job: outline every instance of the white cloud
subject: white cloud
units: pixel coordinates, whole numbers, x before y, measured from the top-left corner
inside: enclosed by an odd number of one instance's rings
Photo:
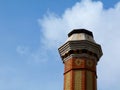
[[[120,35],[120,3],[117,3],[114,8],[105,9],[104,10],[103,5],[101,1],[82,0],[82,1],[77,3],[71,8],[66,9],[62,16],[58,16],[54,13],[49,12],[49,14],[44,16],[44,18],[39,20],[39,23],[42,29],[43,35],[42,42],[45,44],[43,45],[49,49],[58,49],[56,48],[60,46],[60,44],[63,44],[67,37],[66,38],[67,33],[73,29],[78,28],[84,28],[92,31],[94,34],[96,42],[100,43],[102,46],[104,55],[103,56],[98,64],[98,67],[99,87],[103,89],[101,90],[107,90],[105,89],[113,90],[112,86],[113,87],[118,87],[114,89],[117,90],[119,90],[120,88],[119,84],[117,83],[120,83],[119,75],[120,77],[120,73],[119,71],[120,67],[119,63],[120,63],[119,57],[120,59],[120,41],[119,43]]]

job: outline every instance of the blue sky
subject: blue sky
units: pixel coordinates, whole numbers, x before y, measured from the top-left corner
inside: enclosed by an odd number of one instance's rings
[[[52,1],[44,0],[0,0],[0,58],[0,90],[58,90],[63,90],[63,64],[57,50],[57,48],[63,44],[67,38],[67,33],[75,28],[84,28],[88,29],[92,31],[95,37],[96,42],[100,43],[102,46],[104,55],[101,60],[98,64],[98,90],[113,90],[114,87],[116,90],[120,90],[119,82],[120,84],[119,75],[120,75],[119,68],[120,70],[119,62],[120,44],[119,40],[120,36],[120,17],[119,19],[120,13],[120,5],[119,0],[92,0],[94,1],[88,0],[50,0]]]

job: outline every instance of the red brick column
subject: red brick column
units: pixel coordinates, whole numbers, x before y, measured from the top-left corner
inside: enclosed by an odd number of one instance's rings
[[[88,58],[71,58],[67,60],[64,62],[65,67],[64,65],[64,90],[89,90],[88,87],[90,87],[90,90],[96,90],[96,84],[97,86],[96,81],[96,64],[95,60],[91,60]],[[89,79],[91,80],[93,81],[89,81]],[[78,79],[78,80],[76,79],[77,77]],[[89,84],[90,82],[90,86]]]

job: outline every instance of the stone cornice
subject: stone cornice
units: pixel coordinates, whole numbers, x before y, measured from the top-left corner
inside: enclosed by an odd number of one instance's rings
[[[102,53],[101,46],[98,44],[85,40],[77,40],[75,41],[69,41],[67,42],[58,49],[60,53],[60,55],[63,61],[67,59],[66,58],[70,57],[70,55],[74,55],[75,57],[75,54],[79,56],[83,55],[83,53],[86,58],[88,56],[92,58],[93,57],[97,58],[98,61],[99,59],[102,55]]]

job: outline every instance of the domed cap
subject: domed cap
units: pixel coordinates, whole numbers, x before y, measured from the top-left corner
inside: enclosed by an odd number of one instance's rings
[[[93,36],[92,32],[85,29],[75,29],[68,34],[68,38],[67,41],[71,41],[82,40],[89,40],[87,41],[95,42],[93,38]]]

